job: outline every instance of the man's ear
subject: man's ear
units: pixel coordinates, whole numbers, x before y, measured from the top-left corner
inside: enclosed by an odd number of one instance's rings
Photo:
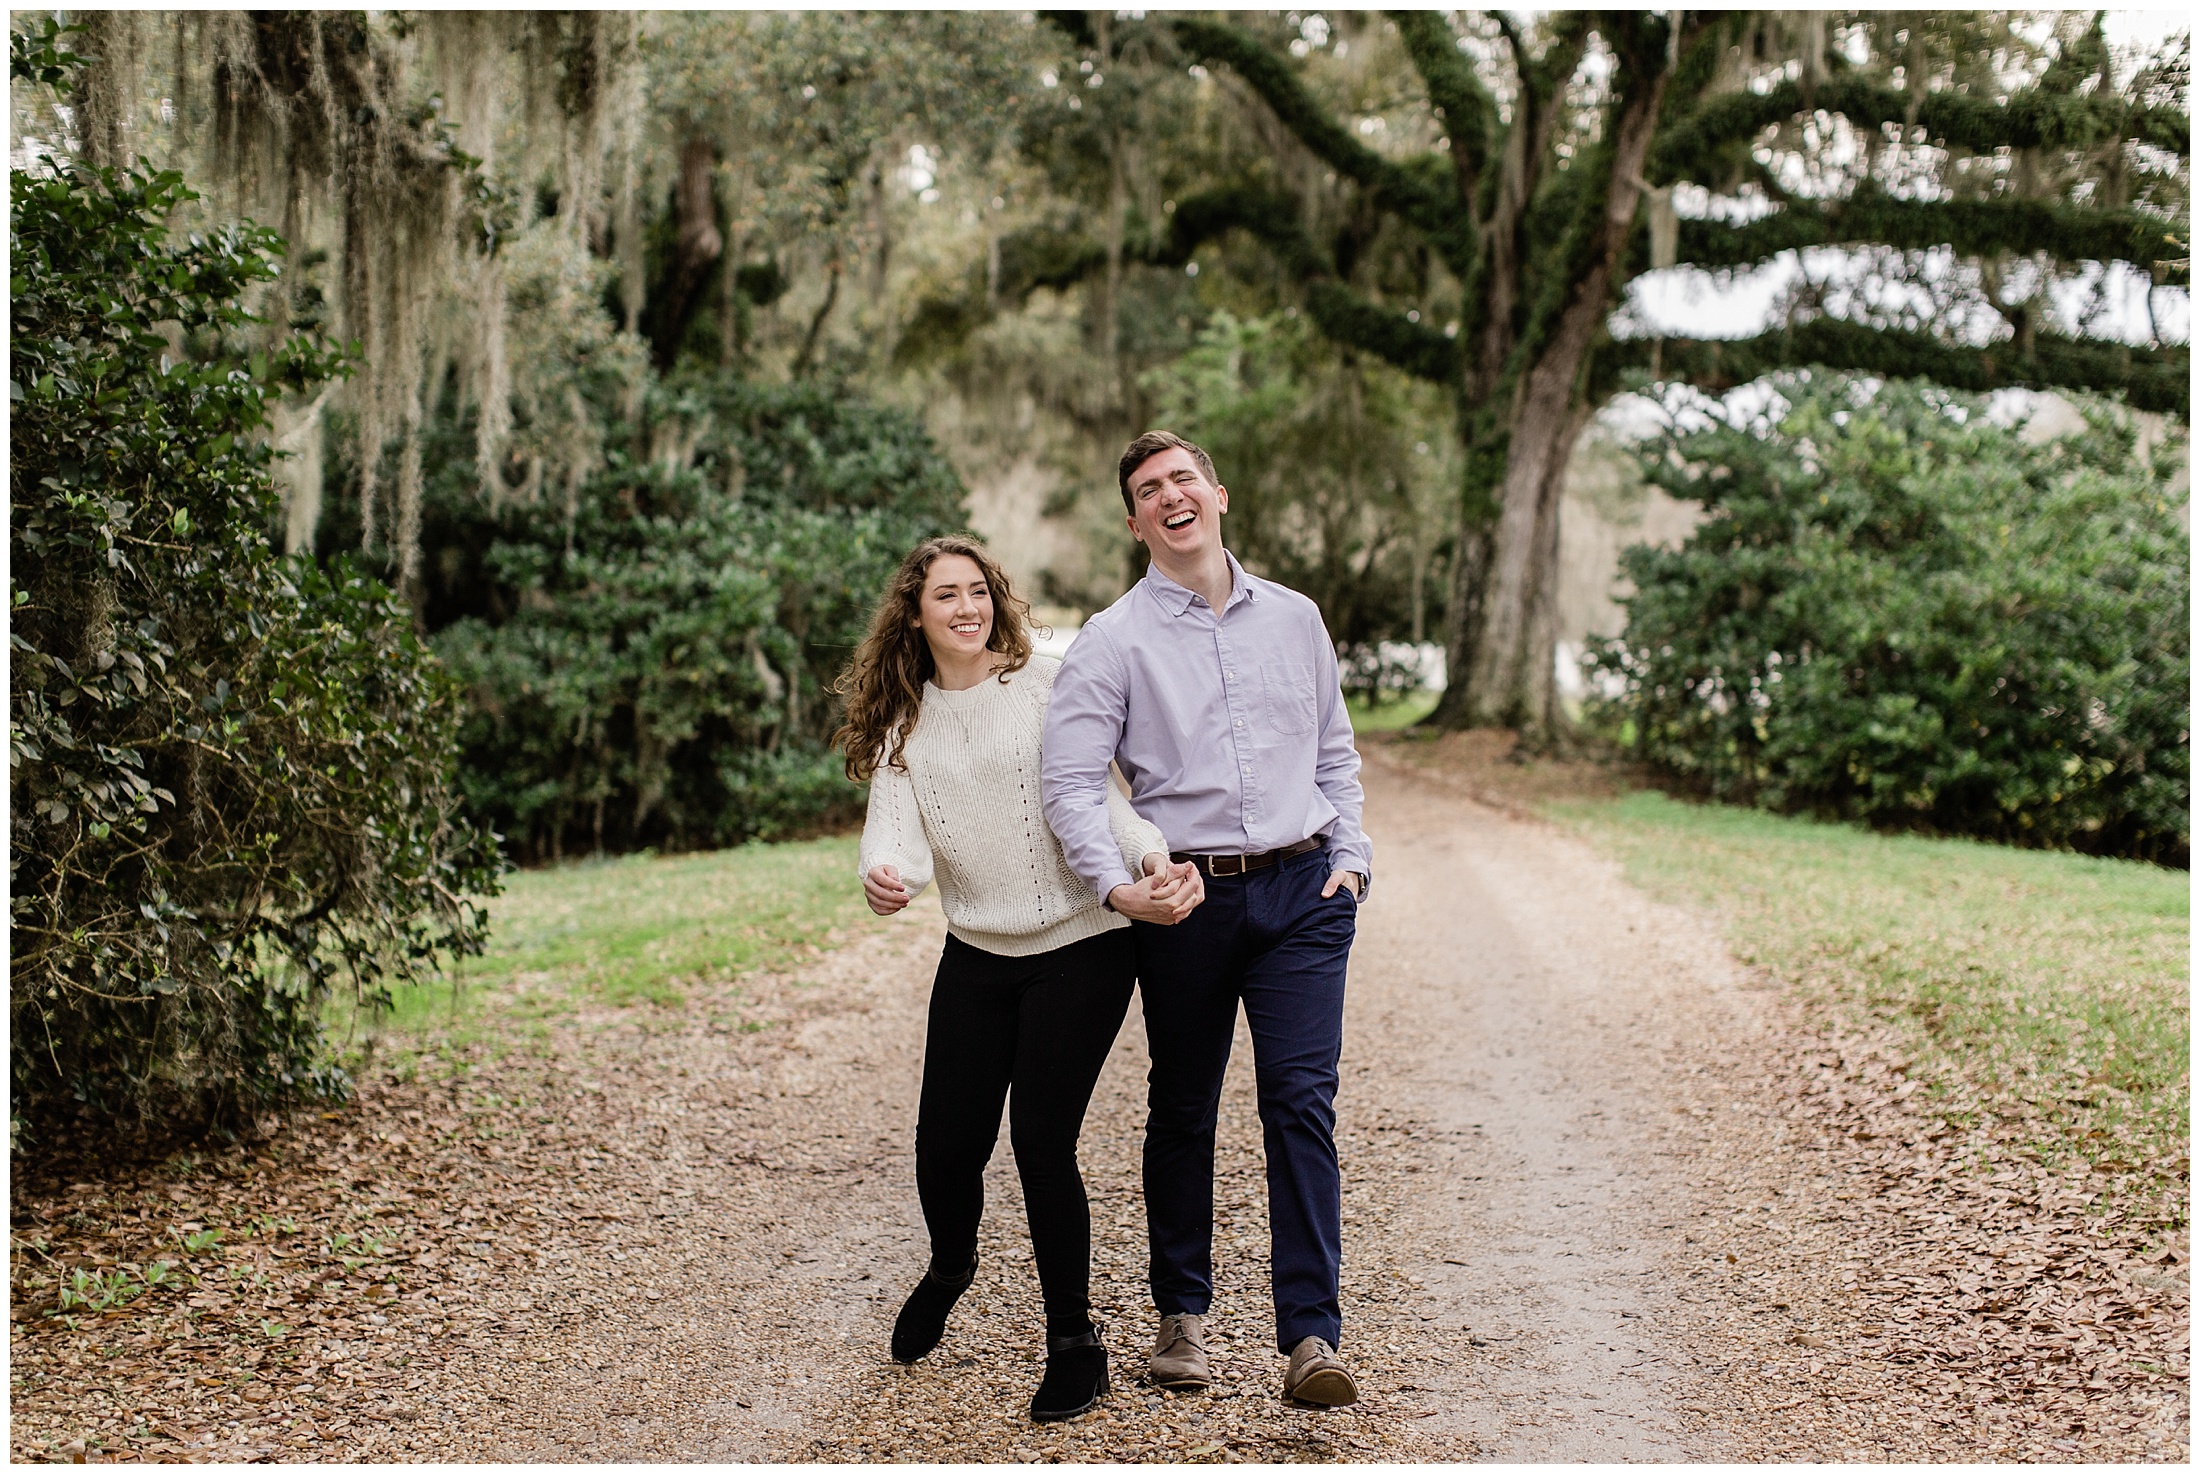
[[[1215,497],[1218,514],[1227,513],[1229,500],[1227,488],[1217,482],[1215,489]]]
[[[1126,525],[1134,539],[1141,544],[1145,541],[1134,516],[1126,516]]]

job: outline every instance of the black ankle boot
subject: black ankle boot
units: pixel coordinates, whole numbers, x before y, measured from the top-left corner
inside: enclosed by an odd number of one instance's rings
[[[892,1334],[890,1348],[893,1359],[904,1364],[913,1363],[934,1349],[942,1337],[947,1316],[961,1295],[974,1280],[976,1263],[974,1257],[971,1266],[957,1279],[942,1278],[935,1269],[928,1269],[908,1298],[898,1316]]]
[[[1108,1359],[1097,1324],[1079,1336],[1047,1336],[1047,1354],[1044,1377],[1031,1403],[1030,1415],[1037,1423],[1064,1421],[1088,1411],[1109,1390]]]

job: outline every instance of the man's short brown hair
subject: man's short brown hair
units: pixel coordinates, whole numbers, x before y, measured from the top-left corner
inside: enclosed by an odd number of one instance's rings
[[[1119,461],[1119,486],[1128,515],[1135,516],[1135,507],[1129,486],[1130,478],[1139,466],[1156,454],[1169,449],[1182,449],[1190,454],[1210,484],[1219,484],[1211,458],[1203,448],[1167,430],[1151,430],[1134,439],[1123,453]]]

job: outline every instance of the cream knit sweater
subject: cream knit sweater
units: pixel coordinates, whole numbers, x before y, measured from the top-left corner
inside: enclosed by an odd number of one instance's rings
[[[1042,811],[1039,775],[1043,719],[1059,661],[1038,655],[1004,681],[992,677],[967,690],[951,691],[926,683],[917,721],[903,750],[907,772],[881,765],[872,779],[858,875],[891,863],[913,896],[936,879],[950,931],[969,944],[999,955],[1029,956],[1128,925],[1070,869]],[[1137,816],[1124,796],[1110,787],[1110,823],[1131,873],[1140,874],[1143,855],[1168,848],[1158,828]]]

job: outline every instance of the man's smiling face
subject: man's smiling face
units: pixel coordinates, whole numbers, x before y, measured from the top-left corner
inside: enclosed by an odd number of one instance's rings
[[[1228,510],[1227,488],[1209,481],[1190,452],[1178,447],[1168,447],[1147,458],[1130,474],[1129,487],[1133,509],[1128,521],[1131,533],[1155,554],[1175,563],[1195,559],[1220,543],[1220,516]]]

